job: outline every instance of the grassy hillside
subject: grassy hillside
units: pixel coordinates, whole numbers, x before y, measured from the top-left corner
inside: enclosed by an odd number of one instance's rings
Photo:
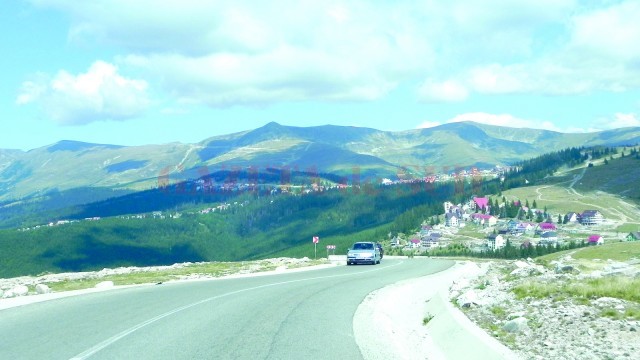
[[[320,256],[326,244],[336,245],[338,253],[343,253],[350,244],[357,240],[385,239],[388,232],[404,231],[417,227],[423,219],[440,212],[442,200],[469,194],[456,194],[455,184],[445,184],[427,192],[423,187],[400,186],[383,188],[338,190],[302,196],[281,195],[271,196],[248,193],[222,204],[199,204],[177,212],[173,210],[154,214],[147,213],[144,217],[124,215],[93,221],[86,220],[50,227],[46,226],[25,231],[13,230],[0,230],[0,277],[5,277],[46,272],[93,270],[114,266],[171,264],[176,262],[212,260],[227,261],[247,260],[282,255],[313,256],[312,236],[321,236]],[[224,209],[202,214],[198,210],[223,205]]]
[[[442,213],[442,201],[464,202],[474,195],[481,196],[502,192],[506,196],[532,200],[537,195],[538,208],[551,203],[559,209],[572,201],[588,208],[602,208],[606,216],[618,216],[620,221],[630,223],[628,212],[634,210],[633,206],[612,195],[607,195],[612,204],[605,204],[603,192],[595,199],[576,192],[572,185],[585,173],[594,168],[570,170],[563,178],[548,177],[548,173],[580,163],[586,156],[578,149],[566,149],[523,162],[513,171],[506,174],[504,180],[476,181],[470,178],[435,184],[421,182],[390,186],[380,186],[367,183],[362,186],[308,193],[278,193],[232,189],[203,192],[196,191],[196,182],[179,183],[162,190],[150,190],[71,209],[60,209],[58,216],[67,215],[78,222],[20,230],[13,229],[0,231],[0,277],[63,271],[93,270],[108,267],[131,265],[162,265],[176,262],[212,260],[228,261],[249,260],[282,255],[295,256],[313,256],[312,236],[321,236],[319,255],[323,254],[325,245],[337,245],[336,253],[342,253],[356,240],[385,240],[389,233],[409,233],[419,228],[420,224],[431,216]],[[310,184],[311,180],[317,181],[316,175],[292,172],[284,174],[275,170],[268,179],[255,174],[257,183],[287,180],[286,184]],[[243,184],[252,174],[232,171],[213,176],[207,180],[222,186],[233,177],[232,185]],[[528,181],[536,185],[529,188],[510,190],[506,188],[520,186]],[[83,220],[101,216],[99,221]]]
[[[640,173],[640,159],[631,156],[619,157],[621,155],[616,155],[616,157],[606,165],[602,164],[591,168],[588,168],[584,175],[574,186],[577,191],[582,192],[591,192],[600,191],[621,196],[640,203]]]
[[[640,227],[640,186],[640,159],[629,156],[621,157],[622,149],[614,156],[588,161],[595,165],[589,168],[586,163],[574,169],[566,169],[553,176],[546,178],[542,184],[512,189],[502,193],[508,199],[528,200],[530,204],[535,200],[539,209],[546,208],[552,213],[565,214],[569,212],[580,212],[591,209],[599,210],[605,217],[615,223],[615,229],[620,232],[635,231]]]
[[[97,187],[133,190],[137,191],[156,187],[159,177],[168,176],[174,181],[198,178],[205,172],[213,172],[231,168],[246,168],[285,167],[302,169],[315,168],[318,172],[351,173],[354,166],[362,166],[361,175],[373,178],[390,177],[401,168],[411,169],[411,173],[418,175],[447,172],[458,167],[509,165],[541,154],[566,148],[590,145],[633,144],[640,142],[640,128],[631,128],[584,134],[566,134],[542,130],[498,127],[467,122],[448,124],[432,128],[395,132],[388,132],[366,128],[337,126],[295,127],[270,123],[257,129],[211,138],[196,144],[170,144],[127,147],[67,141],[28,151],[0,150],[0,201],[39,196],[52,190],[64,191],[76,188]]]
[[[546,255],[539,258],[540,260],[549,262],[554,260],[558,260],[565,256],[569,255],[574,259],[590,261],[597,260],[605,261],[609,259],[617,261],[628,261],[632,259],[640,259],[640,242],[620,242],[618,243],[613,243],[600,246],[593,246],[555,253]]]

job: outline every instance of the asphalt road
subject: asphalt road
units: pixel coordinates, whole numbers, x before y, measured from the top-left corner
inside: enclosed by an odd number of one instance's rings
[[[122,289],[43,302],[0,311],[0,359],[363,359],[353,335],[353,316],[358,306],[370,292],[398,281],[423,276],[449,268],[454,262],[442,260],[383,260],[381,265],[341,266],[319,270],[255,277],[189,282],[179,282]]]

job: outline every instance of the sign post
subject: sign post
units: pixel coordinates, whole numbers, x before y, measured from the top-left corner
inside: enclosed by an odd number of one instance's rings
[[[319,237],[317,236],[313,236],[314,250],[314,259],[317,259],[317,245],[319,242]]]
[[[337,246],[333,245],[328,245],[326,246],[327,254],[327,259],[329,256],[329,250],[332,250],[333,255],[335,255],[335,247]]]

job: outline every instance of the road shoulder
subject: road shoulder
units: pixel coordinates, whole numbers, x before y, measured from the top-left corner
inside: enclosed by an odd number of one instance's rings
[[[373,292],[367,296],[354,315],[354,335],[365,359],[481,359],[518,359],[517,355],[494,338],[489,335],[472,322],[458,309],[451,304],[448,299],[449,288],[455,279],[478,276],[483,271],[472,262],[458,262],[457,264],[442,272],[419,278],[400,282]],[[424,319],[429,316],[434,317],[424,325]],[[413,261],[430,261],[414,259]]]

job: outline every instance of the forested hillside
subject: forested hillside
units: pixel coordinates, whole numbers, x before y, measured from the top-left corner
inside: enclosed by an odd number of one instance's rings
[[[391,233],[414,231],[425,220],[434,215],[442,214],[442,201],[462,202],[473,196],[496,194],[508,188],[538,181],[558,167],[574,164],[584,159],[584,153],[577,149],[567,149],[518,164],[501,179],[461,177],[454,181],[437,183],[422,181],[386,186],[369,183],[306,193],[283,192],[267,193],[252,188],[241,191],[214,191],[200,194],[189,190],[193,183],[177,184],[160,191],[138,193],[84,207],[62,211],[65,215],[74,214],[76,220],[55,226],[32,227],[20,230],[8,229],[0,231],[0,277],[5,277],[46,272],[92,270],[115,266],[172,264],[176,262],[214,260],[248,260],[281,255],[298,256],[313,256],[312,236],[321,236],[321,246],[328,244],[337,245],[337,253],[344,252],[351,243],[358,240],[381,240]],[[291,176],[291,182],[306,181],[303,172]]]

